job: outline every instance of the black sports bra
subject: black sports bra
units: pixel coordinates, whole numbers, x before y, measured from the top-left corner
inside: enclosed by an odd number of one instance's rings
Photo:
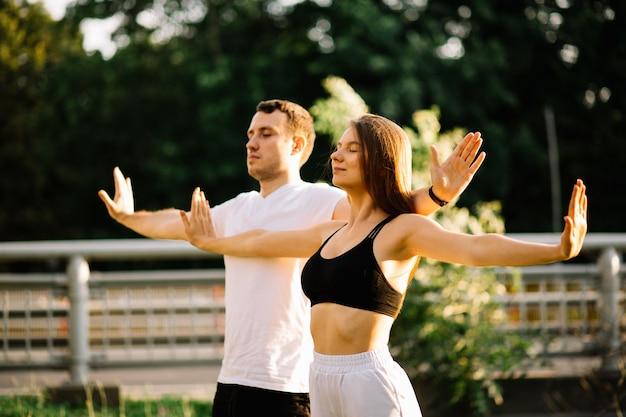
[[[321,256],[321,251],[330,239],[339,229],[326,239],[318,251],[308,260],[303,269],[301,276],[302,287],[306,296],[310,299],[312,306],[321,303],[332,303],[380,313],[395,318],[399,312],[403,301],[403,295],[392,287],[385,277],[376,260],[373,251],[373,241],[385,224],[392,220],[396,216],[389,216],[374,227],[364,240],[348,251],[334,258],[326,259]]]

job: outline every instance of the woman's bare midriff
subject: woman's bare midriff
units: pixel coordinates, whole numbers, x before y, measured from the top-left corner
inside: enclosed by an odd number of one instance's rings
[[[321,303],[313,306],[311,313],[311,328],[316,352],[323,354],[336,355],[345,355],[370,351],[382,346],[386,346],[388,342],[388,337],[394,318],[378,313],[330,303]]]

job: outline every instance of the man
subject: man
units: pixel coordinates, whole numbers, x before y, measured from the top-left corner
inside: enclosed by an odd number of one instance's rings
[[[225,299],[226,315],[224,356],[213,406],[213,417],[256,415],[261,412],[271,412],[272,416],[309,416],[308,372],[313,350],[309,327],[310,306],[300,287],[300,272],[306,260],[286,258],[274,259],[225,257],[226,281]],[[212,217],[217,235],[229,236],[254,229],[285,230],[310,227],[330,219],[348,219],[349,204],[343,192],[325,184],[304,183],[300,177],[300,168],[310,156],[315,136],[312,117],[306,110],[297,104],[282,100],[260,102],[247,132],[247,166],[249,174],[259,182],[260,190],[244,193],[213,208]],[[432,188],[414,191],[419,214],[428,215],[464,190],[484,159],[484,152],[477,156],[482,140],[479,134],[468,134],[444,163],[439,165],[436,149],[432,148],[431,166]],[[187,239],[177,208],[152,212],[134,212],[130,178],[124,178],[119,168],[114,168],[115,193],[113,201],[102,189],[99,194],[112,218],[131,229],[150,238]]]

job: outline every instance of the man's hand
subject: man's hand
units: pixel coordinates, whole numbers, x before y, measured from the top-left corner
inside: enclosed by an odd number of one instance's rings
[[[468,133],[460,143],[455,148],[453,152],[443,163],[439,163],[438,153],[434,145],[431,148],[431,165],[430,170],[433,189],[434,194],[441,199],[448,202],[459,196],[466,188],[481,165],[485,158],[486,154],[482,151],[477,157],[482,141],[480,132]]]
[[[115,187],[115,193],[113,201],[105,190],[99,190],[98,195],[104,203],[111,217],[121,223],[128,216],[134,214],[134,205],[133,194],[131,185],[131,181],[129,177],[125,178],[119,168],[115,167],[113,171],[113,175]]]
[[[582,247],[587,230],[587,205],[586,186],[579,178],[574,186],[569,205],[567,216],[564,217],[565,223],[564,231],[561,236],[560,248],[561,256],[566,260],[578,255]]]
[[[189,242],[195,246],[201,246],[202,242],[216,237],[215,231],[212,220],[209,204],[203,192],[197,187],[192,194],[190,215],[188,216],[186,212],[182,210],[179,212],[185,228],[185,233]]]

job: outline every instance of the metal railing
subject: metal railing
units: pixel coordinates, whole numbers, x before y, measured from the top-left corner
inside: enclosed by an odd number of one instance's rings
[[[211,259],[216,257],[198,250],[184,242],[126,239],[122,240],[27,242],[0,242],[0,263],[15,265],[60,261],[67,267],[61,272],[12,272],[0,274],[0,298],[1,340],[0,369],[34,368],[39,367],[69,369],[72,383],[87,382],[89,368],[132,366],[155,366],[163,364],[220,362],[222,355],[224,328],[224,269],[165,269],[157,264],[162,261]],[[500,279],[508,282],[518,274],[518,283],[496,298],[506,315],[502,329],[543,336],[546,340],[543,355],[594,355],[601,359],[601,370],[618,370],[626,329],[624,267],[619,253],[626,248],[626,234],[593,234],[588,236],[583,251],[586,259],[596,259],[592,264],[556,264],[547,266],[496,270]],[[90,271],[90,265],[117,264],[147,260],[158,266],[136,270]],[[559,236],[551,234],[517,235],[510,236],[538,242],[556,242]]]

